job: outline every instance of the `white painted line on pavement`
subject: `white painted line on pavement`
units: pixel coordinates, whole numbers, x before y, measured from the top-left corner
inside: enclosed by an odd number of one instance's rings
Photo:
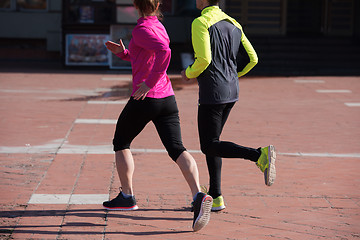
[[[99,92],[109,92],[113,91],[115,90],[114,89],[108,88],[98,88],[93,90],[87,89],[65,89],[51,90],[47,89],[31,90],[26,90],[17,89],[13,90],[9,89],[0,89],[0,92],[9,93],[38,93],[42,95],[47,94],[60,94],[79,95],[90,96],[99,94]],[[128,91],[128,88],[118,88],[120,89],[115,89],[116,91]]]
[[[66,204],[68,203],[70,198],[70,194],[32,194],[32,195],[29,201],[28,200],[28,204]]]
[[[295,83],[325,83],[325,81],[323,80],[294,80]]]
[[[360,153],[347,153],[343,154],[325,153],[307,153],[299,152],[297,153],[277,153],[278,155],[291,156],[308,157],[323,157],[340,158],[360,158]]]
[[[59,148],[58,154],[114,154],[113,147],[110,141],[108,145],[86,146],[88,145],[72,145],[64,144],[60,150]]]
[[[63,143],[65,139],[58,139],[51,141],[42,145],[31,145],[30,143],[26,144],[23,146],[0,146],[0,153],[10,154],[23,153],[29,154],[40,153],[56,153]]]
[[[105,201],[108,201],[109,199],[109,194],[72,194],[70,198],[69,204],[101,204]]]
[[[50,143],[42,145],[36,146],[21,146],[23,147],[15,146],[11,147],[7,146],[0,146],[0,154],[20,154],[27,153],[29,154],[42,153],[73,154],[114,154],[112,145],[110,139],[108,145],[72,145],[67,143],[61,144],[60,140],[55,140]],[[343,158],[360,158],[360,153],[307,153],[301,152],[289,153],[277,152],[278,155],[288,156],[309,157],[320,157]],[[131,152],[144,153],[167,153],[164,148],[158,149],[141,149],[131,148]],[[193,153],[201,153],[201,150],[192,149],[188,149],[188,152]]]
[[[126,88],[97,88],[95,89],[97,93],[102,92],[125,92],[129,91],[129,88],[125,87]]]
[[[117,120],[115,119],[76,119],[75,122],[77,124],[116,124],[117,122]]]
[[[58,154],[110,154],[114,154],[114,151],[112,149],[112,145],[90,146],[88,148],[74,147],[70,147],[65,145],[59,150]],[[278,155],[288,156],[311,157],[320,157],[343,158],[360,158],[360,153],[346,153],[342,154],[328,153],[305,153],[301,152],[293,153],[285,153],[277,152]],[[136,153],[167,153],[165,149],[142,149],[130,148],[131,152]],[[188,149],[187,151],[191,153],[201,153],[201,150],[194,150]]]
[[[60,150],[59,148],[58,154],[114,154],[113,147],[110,143],[109,145],[88,146],[82,146],[64,145]],[[130,148],[131,152],[136,153],[166,153],[168,152],[164,149],[140,149]],[[201,153],[201,151],[199,150],[187,150],[188,152],[193,153]]]
[[[105,81],[129,81],[131,80],[131,76],[125,77],[126,76],[122,77],[103,77],[102,80]]]
[[[351,107],[360,107],[360,103],[345,103],[346,106]]]
[[[28,204],[100,204],[104,201],[110,200],[109,199],[109,194],[33,194],[28,202]]]
[[[316,92],[321,93],[351,93],[351,91],[349,90],[316,90]]]
[[[126,100],[122,100],[124,101],[88,101],[88,104],[125,104],[129,101]]]

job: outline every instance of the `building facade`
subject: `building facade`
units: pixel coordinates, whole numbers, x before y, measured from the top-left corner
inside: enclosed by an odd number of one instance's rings
[[[61,51],[61,22],[62,8],[61,1],[57,0],[35,0],[31,1],[25,0],[0,0],[0,39],[32,39],[45,40],[46,44],[46,49],[49,51]]]
[[[298,35],[305,34],[331,36],[351,36],[359,34],[358,29],[360,28],[358,19],[360,6],[358,0],[227,0],[226,5],[229,14],[237,18],[247,29],[249,33],[265,35],[263,34]]]
[[[0,5],[0,39],[24,39],[41,40],[46,43],[46,51],[59,52],[65,65],[87,65],[86,58],[90,61],[90,65],[109,66],[115,68],[129,67],[126,63],[113,59],[108,55],[105,59],[102,43],[108,39],[116,41],[120,38],[124,38],[126,43],[131,36],[131,28],[136,25],[137,12],[132,5],[133,0],[1,0]],[[220,7],[227,13],[239,21],[249,37],[255,39],[300,38],[316,38],[327,39],[340,38],[352,42],[357,42],[360,37],[360,0],[220,0]],[[196,0],[163,0],[161,7],[164,17],[163,22],[170,36],[174,59],[173,64],[179,65],[181,52],[191,52],[191,21],[201,13],[196,8]],[[80,46],[84,55],[82,61],[74,52],[79,50]],[[98,58],[89,60],[91,54],[97,54]],[[99,59],[109,62],[98,64]],[[96,47],[96,51],[90,47]]]

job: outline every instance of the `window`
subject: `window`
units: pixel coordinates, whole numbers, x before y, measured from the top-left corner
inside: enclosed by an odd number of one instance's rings
[[[0,1],[0,9],[3,10],[11,10],[15,9],[15,4],[13,2],[15,1],[11,0],[2,0],[4,1]]]
[[[47,0],[17,0],[17,8],[23,10],[47,10]]]
[[[0,1],[0,9],[2,10],[15,11],[15,10],[22,11],[47,11],[48,7],[48,0],[4,0]]]
[[[163,0],[161,6],[161,11],[166,15],[177,15],[190,16],[194,16],[199,14],[199,10],[197,10],[196,5],[196,1],[194,0]]]
[[[73,24],[90,25],[94,24],[99,25],[106,24],[110,24],[114,21],[115,11],[116,10],[115,5],[115,1],[108,1],[102,0],[104,1],[94,0],[63,0],[64,4],[63,19],[64,24],[69,25]]]
[[[190,15],[194,13],[194,11],[197,11],[196,6],[196,1],[190,0],[178,0],[177,3],[177,13],[179,14],[183,14],[187,15],[190,14]]]

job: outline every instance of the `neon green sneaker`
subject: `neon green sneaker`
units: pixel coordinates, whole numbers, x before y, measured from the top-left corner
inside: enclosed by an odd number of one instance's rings
[[[226,208],[224,203],[224,199],[222,195],[218,196],[217,198],[213,199],[213,203],[211,211],[220,211]],[[208,187],[204,185],[199,186],[201,187],[201,191],[204,193],[209,194],[208,191]]]
[[[261,148],[261,155],[256,163],[260,170],[264,173],[265,183],[267,186],[271,186],[274,182],[276,177],[276,171],[275,164],[276,156],[275,147],[272,145],[269,146],[264,148]]]
[[[211,211],[220,211],[226,208],[224,202],[223,196],[221,195],[217,197],[218,198],[213,199],[213,203],[212,206]]]

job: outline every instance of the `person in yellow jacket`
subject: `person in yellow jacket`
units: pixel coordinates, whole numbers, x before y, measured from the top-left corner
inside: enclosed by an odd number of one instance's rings
[[[266,186],[271,186],[275,180],[276,174],[275,164],[276,154],[274,146],[270,145],[266,147],[254,148],[241,146],[232,142],[220,140],[220,135],[232,108],[238,99],[239,93],[239,78],[246,74],[257,64],[258,60],[256,52],[247,38],[244,33],[242,27],[237,21],[226,14],[219,7],[219,0],[196,0],[196,5],[198,9],[202,10],[201,16],[195,19],[192,24],[192,43],[194,51],[194,63],[181,72],[182,78],[187,81],[196,78],[198,82],[199,88],[198,129],[200,141],[201,151],[205,154],[210,178],[208,194],[214,198],[212,209],[214,211],[218,211],[225,208],[224,200],[221,191],[221,176],[222,158],[237,158],[246,159],[255,162],[256,164],[264,174],[265,182]]]

